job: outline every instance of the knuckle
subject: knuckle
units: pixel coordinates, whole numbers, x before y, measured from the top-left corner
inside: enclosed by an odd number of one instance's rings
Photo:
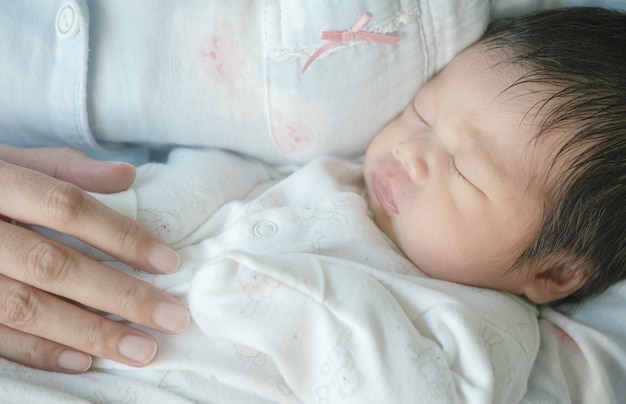
[[[133,284],[129,284],[121,290],[120,290],[116,300],[118,307],[121,313],[132,313],[136,308],[138,300],[141,300],[142,294],[138,287]]]
[[[69,226],[79,218],[80,218],[87,205],[87,197],[85,193],[76,186],[68,183],[59,182],[51,186],[46,190],[42,199],[46,210],[49,216],[56,224],[64,227]]]
[[[117,248],[120,253],[124,254],[128,254],[134,252],[138,248],[138,244],[140,239],[139,237],[137,225],[133,222],[129,220],[123,220],[120,225],[117,229]]]
[[[72,255],[69,252],[43,241],[38,243],[27,251],[24,265],[25,269],[32,277],[34,281],[40,284],[51,285],[61,283],[67,279],[71,270],[74,266]]]
[[[49,368],[52,361],[53,351],[51,351],[46,343],[38,341],[28,345],[28,349],[24,349],[22,355],[21,361],[27,364],[38,364],[47,363]]]
[[[71,159],[81,155],[83,154],[79,151],[70,147],[57,147],[56,150],[59,156],[64,159]]]
[[[139,324],[148,325],[152,324],[152,315],[155,304],[153,294],[158,293],[157,289],[148,284],[137,282],[128,282],[123,287],[119,288],[115,297],[112,303],[116,309],[116,314],[128,320]]]
[[[5,288],[0,292],[0,322],[8,326],[23,330],[31,327],[34,325],[40,305],[40,303],[33,289],[25,285],[20,284],[16,284]]]
[[[83,351],[98,355],[102,355],[106,350],[110,350],[113,347],[108,347],[106,342],[102,337],[104,334],[106,326],[105,322],[106,320],[102,317],[95,317],[91,323],[82,328],[80,346]],[[115,339],[112,337],[111,341]],[[111,335],[107,336],[111,338]]]

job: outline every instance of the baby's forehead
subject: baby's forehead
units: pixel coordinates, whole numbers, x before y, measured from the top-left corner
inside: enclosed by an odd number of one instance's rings
[[[507,108],[512,106],[522,109],[525,116],[533,117],[539,114],[542,101],[550,98],[557,89],[534,76],[532,68],[524,63],[517,61],[511,53],[504,49],[491,47],[483,43],[476,43],[457,55],[432,81],[445,85],[456,87],[453,91],[473,91],[475,98],[472,102],[485,102],[485,97],[496,106],[501,105]]]
[[[493,47],[483,43],[477,43],[456,57],[449,71],[443,71],[441,78],[475,93],[465,98],[465,102],[476,103],[468,109],[473,113],[465,117],[476,133],[481,134],[478,141],[480,148],[486,150],[485,154],[494,154],[505,180],[515,187],[547,190],[559,184],[552,178],[564,169],[555,163],[557,154],[568,137],[567,131],[552,130],[544,132],[543,127],[546,119],[557,105],[551,102],[559,89],[531,78],[532,68],[516,61],[512,54],[504,49]]]

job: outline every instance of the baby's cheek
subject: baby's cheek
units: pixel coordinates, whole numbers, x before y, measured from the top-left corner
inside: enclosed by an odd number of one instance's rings
[[[476,261],[477,252],[472,248],[467,248],[462,241],[453,238],[443,239],[437,237],[433,234],[424,234],[425,237],[412,241],[404,251],[408,258],[421,270],[432,278],[453,282],[475,285],[479,285],[483,282],[482,277],[478,269],[483,268]]]

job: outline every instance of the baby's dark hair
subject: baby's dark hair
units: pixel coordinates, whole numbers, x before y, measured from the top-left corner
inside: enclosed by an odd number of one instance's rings
[[[510,57],[504,62],[522,67],[525,73],[512,85],[539,84],[553,90],[537,107],[543,112],[537,136],[543,136],[548,133],[566,133],[571,136],[558,152],[552,167],[565,167],[554,181],[549,181],[554,191],[546,199],[538,235],[513,266],[514,271],[521,263],[538,265],[548,257],[552,257],[550,275],[558,277],[573,266],[584,270],[585,286],[559,302],[574,302],[603,291],[626,276],[626,14],[601,8],[576,7],[546,11],[519,18],[494,22],[481,41],[491,49],[503,49]]]

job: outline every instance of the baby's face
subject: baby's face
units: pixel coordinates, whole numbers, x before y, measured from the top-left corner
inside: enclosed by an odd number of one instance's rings
[[[421,270],[435,278],[524,294],[524,285],[531,274],[521,271],[514,273],[507,271],[538,233],[542,206],[542,181],[552,160],[553,137],[533,142],[536,131],[534,115],[540,96],[530,94],[529,88],[508,87],[522,74],[509,65],[494,65],[503,52],[493,50],[485,54],[481,45],[475,45],[456,57],[445,69],[426,84],[402,114],[383,129],[369,146],[365,160],[365,179],[370,197],[370,207],[379,226]]]

